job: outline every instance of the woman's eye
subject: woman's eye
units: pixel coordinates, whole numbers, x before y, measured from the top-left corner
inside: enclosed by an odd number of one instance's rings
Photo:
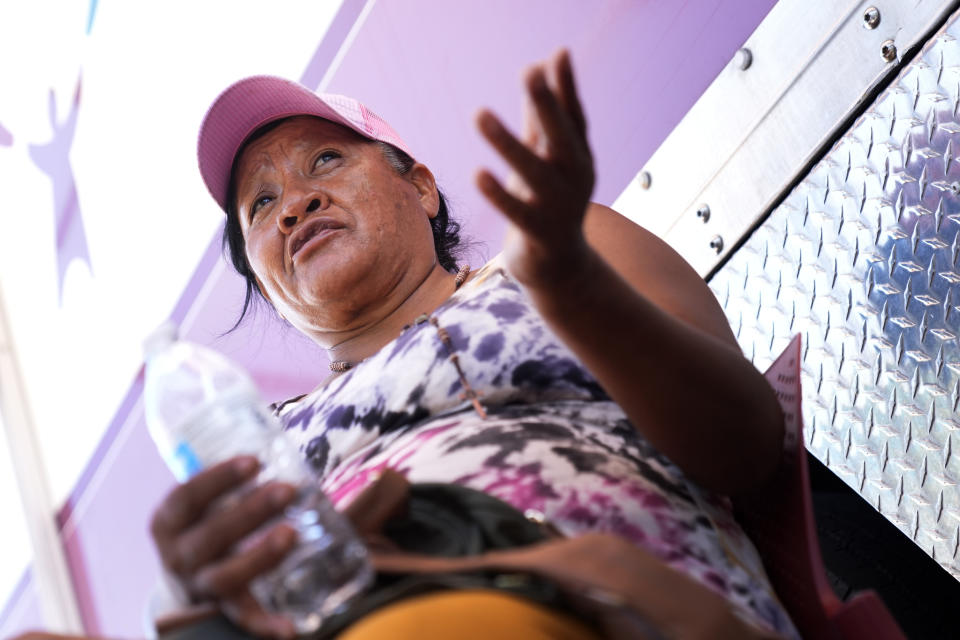
[[[250,210],[251,216],[257,213],[259,209],[267,205],[273,199],[272,196],[263,195],[255,199],[252,206]]]
[[[323,165],[330,161],[340,157],[340,154],[334,151],[323,151],[317,158],[315,162],[315,168]]]

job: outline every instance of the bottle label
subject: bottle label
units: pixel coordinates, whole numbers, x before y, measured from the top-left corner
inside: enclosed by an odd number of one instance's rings
[[[169,432],[173,445],[167,460],[175,476],[182,482],[204,469],[238,455],[254,455],[260,460],[262,468],[257,481],[261,483],[273,480],[299,484],[310,475],[298,447],[283,430],[280,424],[261,402],[258,395],[245,390],[219,395],[216,400],[200,407],[187,419]]]
[[[203,466],[188,443],[184,441],[180,441],[173,453],[177,467],[176,474],[178,478],[181,482],[202,470]]]
[[[215,401],[199,409],[195,414],[176,429],[176,439],[182,443],[176,447],[175,455],[191,475],[202,469],[237,455],[251,454],[260,456],[270,441],[282,431],[254,394],[239,392],[222,395]]]

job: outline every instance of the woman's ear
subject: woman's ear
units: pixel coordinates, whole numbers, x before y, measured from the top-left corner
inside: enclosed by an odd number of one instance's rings
[[[430,170],[424,165],[420,163],[415,163],[405,175],[405,176],[417,190],[419,200],[422,207],[430,219],[435,218],[439,212],[440,200],[434,176]]]

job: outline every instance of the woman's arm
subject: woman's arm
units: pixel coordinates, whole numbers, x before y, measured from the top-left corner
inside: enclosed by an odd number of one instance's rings
[[[504,255],[508,269],[522,283],[551,328],[576,353],[645,437],[703,487],[731,495],[761,483],[775,468],[782,447],[782,417],[777,400],[763,377],[742,355],[717,302],[701,278],[667,244],[610,209],[587,203],[593,184],[592,160],[586,140],[586,124],[576,95],[569,60],[564,51],[551,62],[552,82],[547,79],[546,67],[535,67],[526,75],[530,104],[524,141],[517,140],[488,111],[479,115],[480,130],[517,173],[505,189],[488,171],[478,174],[478,187],[512,222]]]
[[[585,233],[588,245],[573,278],[527,287],[532,299],[555,333],[576,353],[647,439],[704,487],[730,494],[758,485],[775,468],[783,444],[782,417],[778,403],[766,380],[743,355],[712,292],[687,263],[661,240],[605,206],[591,205],[585,220]]]

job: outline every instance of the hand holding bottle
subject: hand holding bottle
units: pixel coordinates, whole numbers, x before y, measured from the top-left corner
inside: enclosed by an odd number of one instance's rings
[[[154,516],[152,529],[163,563],[183,584],[193,599],[215,599],[237,624],[262,636],[281,637],[312,632],[372,582],[373,572],[365,547],[346,518],[339,514],[318,486],[318,480],[304,464],[301,453],[263,403],[251,378],[239,366],[207,347],[178,340],[175,327],[165,325],[146,341],[147,363],[144,397],[148,428],[162,456],[181,484],[168,495]]]
[[[252,595],[249,584],[278,565],[296,544],[296,531],[286,523],[276,524],[255,536],[254,541],[244,543],[245,538],[281,513],[296,498],[296,487],[278,482],[265,484],[245,493],[236,491],[257,475],[261,466],[254,456],[238,456],[200,472],[171,491],[156,510],[151,523],[151,532],[164,566],[174,576],[194,600],[216,600],[224,612],[237,625],[256,635],[273,638],[292,638],[297,634],[293,623],[285,616],[266,611]],[[221,506],[216,503],[235,491],[228,504]]]

